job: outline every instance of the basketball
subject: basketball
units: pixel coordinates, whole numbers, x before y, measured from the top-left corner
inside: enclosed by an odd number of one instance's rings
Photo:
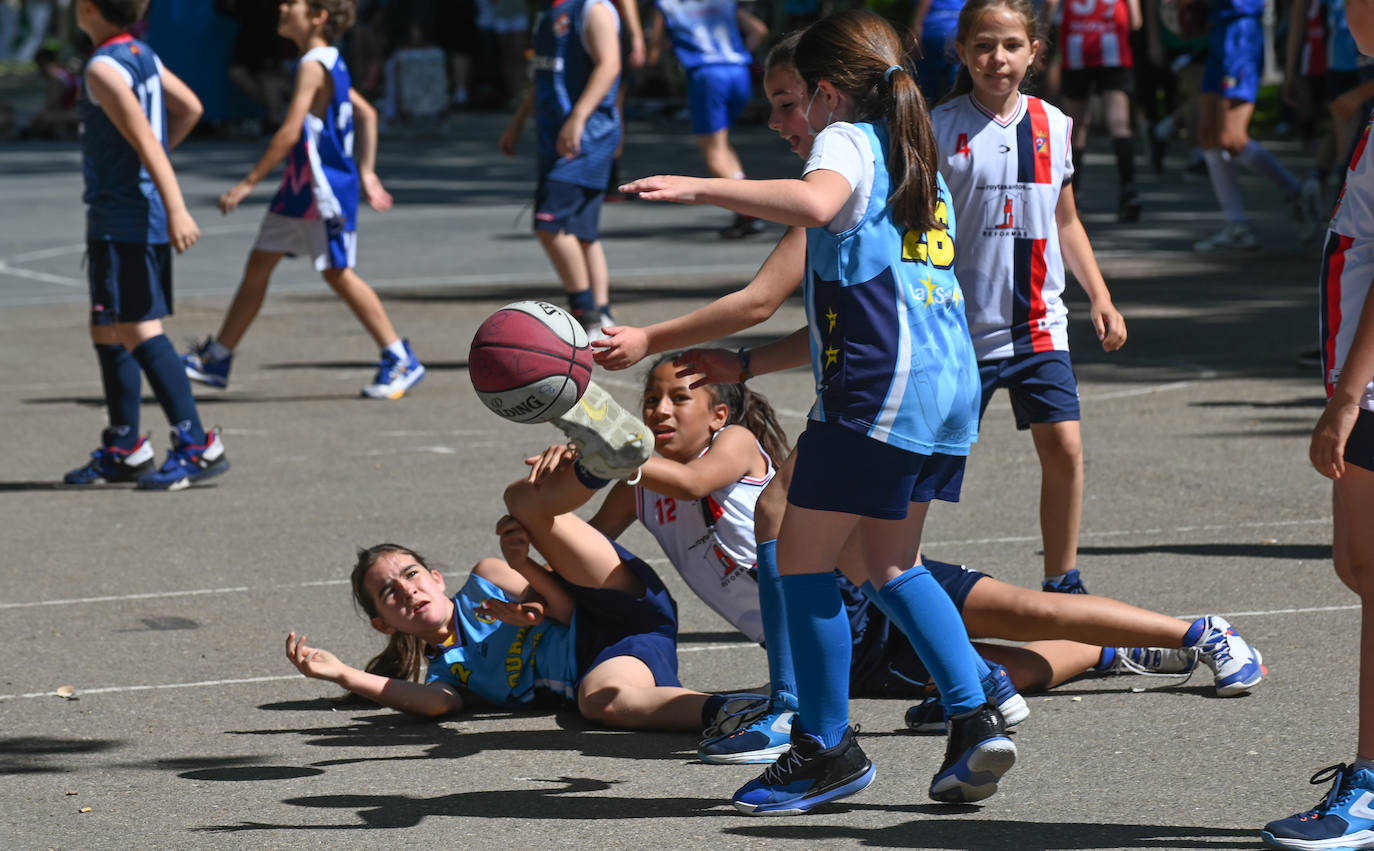
[[[587,334],[580,322],[565,310],[547,302],[529,300],[509,304],[489,316],[478,329],[471,343],[468,362],[469,374],[474,388],[486,407],[506,419],[521,423],[546,422],[567,412],[583,395],[590,380],[593,362]]]

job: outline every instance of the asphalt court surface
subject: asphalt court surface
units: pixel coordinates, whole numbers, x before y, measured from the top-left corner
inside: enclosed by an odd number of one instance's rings
[[[238,358],[229,391],[198,390],[204,421],[222,426],[233,469],[211,485],[176,494],[139,494],[124,486],[75,491],[54,484],[92,448],[105,416],[86,330],[77,157],[69,146],[0,148],[0,397],[0,544],[10,556],[0,579],[0,799],[0,847],[330,847],[346,844],[530,846],[564,841],[623,848],[817,845],[955,849],[1253,848],[1264,822],[1312,806],[1325,791],[1304,782],[1318,768],[1353,757],[1358,606],[1331,571],[1329,486],[1306,465],[1306,439],[1321,407],[1319,378],[1293,361],[1315,339],[1316,248],[1300,246],[1265,185],[1244,184],[1266,247],[1244,257],[1196,258],[1186,246],[1218,221],[1206,183],[1144,175],[1145,220],[1132,229],[1114,224],[1110,156],[1094,148],[1083,203],[1086,220],[1131,335],[1125,351],[1109,356],[1096,349],[1082,296],[1071,294],[1073,352],[1082,390],[1088,481],[1079,561],[1091,590],[1182,617],[1218,611],[1263,652],[1270,676],[1250,697],[1216,700],[1205,672],[1176,689],[1136,678],[1086,679],[1029,699],[1033,716],[1014,733],[1022,758],[985,806],[939,807],[924,797],[944,741],[902,731],[903,701],[855,701],[852,711],[879,777],[865,794],[803,818],[746,819],[725,802],[757,770],[698,764],[692,736],[603,731],[570,715],[482,712],[433,723],[328,702],[336,687],[299,677],[282,656],[282,638],[293,628],[359,666],[382,645],[350,604],[347,577],[355,547],[391,539],[436,559],[453,582],[495,547],[500,490],[557,431],[506,424],[480,408],[464,371],[468,339],[486,314],[512,299],[555,294],[552,274],[527,229],[530,161],[494,155],[500,117],[477,117],[442,142],[383,142],[380,172],[399,199],[395,211],[362,217],[359,266],[431,372],[408,398],[392,404],[357,399],[376,353],[352,317],[303,264],[285,264]],[[691,308],[746,281],[777,236],[724,244],[712,232],[729,218],[717,209],[608,204],[603,222],[620,320],[644,324]],[[990,407],[960,503],[931,511],[926,550],[1029,587],[1040,575],[1037,463],[1003,396]],[[175,341],[216,329],[270,191],[265,185],[235,217],[220,218],[212,203],[259,152],[248,144],[191,143],[174,160],[204,237],[176,266],[177,314],[166,323]],[[682,611],[680,662],[685,684],[710,691],[761,686],[765,659],[666,573]],[[665,125],[632,127],[626,174],[700,169],[692,143]],[[810,401],[809,376],[799,371],[757,379],[796,436]],[[762,128],[746,128],[739,142],[751,175],[787,176],[796,165]],[[767,340],[804,322],[797,300],[731,345]],[[642,371],[597,375],[626,404],[636,399]],[[149,395],[142,421],[162,456],[167,428]],[[654,542],[637,527],[622,540],[662,567]]]

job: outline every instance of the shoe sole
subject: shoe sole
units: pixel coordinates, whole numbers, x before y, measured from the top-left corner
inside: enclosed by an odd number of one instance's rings
[[[372,399],[381,400],[396,400],[401,398],[425,377],[425,369],[422,365],[408,374],[406,383],[398,389],[383,393],[369,393],[366,387],[361,392],[361,396]]]
[[[780,755],[788,750],[790,743],[746,752],[715,754],[708,754],[698,750],[698,759],[706,764],[723,765],[770,764],[775,762]]]
[[[876,775],[876,767],[870,763],[865,771],[853,778],[812,796],[806,796],[794,802],[782,802],[754,805],[739,801],[732,801],[733,806],[740,812],[747,815],[762,816],[779,816],[803,814],[823,804],[859,793],[871,785]]]
[[[1353,851],[1353,849],[1374,849],[1374,831],[1362,831],[1358,834],[1349,835],[1322,840],[1306,840],[1286,838],[1280,839],[1267,830],[1260,833],[1262,840],[1265,844],[1290,851]]]
[[[1014,693],[996,706],[1003,716],[1005,727],[1009,728],[1018,725],[1026,720],[1030,714],[1028,705],[1020,693]],[[917,724],[908,724],[908,729],[918,734],[929,735],[942,734],[946,733],[946,727],[943,721],[937,722],[925,722]]]
[[[192,484],[217,476],[227,471],[231,467],[227,457],[223,457],[208,467],[197,471],[167,484],[157,483],[144,484],[141,479],[138,484],[138,489],[145,490],[173,492],[189,488]]]
[[[1015,746],[1009,738],[998,736],[980,742],[951,767],[934,778],[928,794],[932,799],[944,803],[969,803],[986,799],[997,792],[999,780],[1014,766],[1017,755]]]
[[[1251,650],[1254,655],[1256,668],[1253,678],[1240,682],[1234,682],[1224,685],[1216,683],[1216,693],[1218,697],[1230,697],[1239,695],[1249,691],[1263,680],[1264,674],[1262,656],[1258,650],[1251,646]]]
[[[564,433],[577,448],[585,469],[594,475],[602,475],[587,462],[599,459],[601,471],[613,473],[608,478],[619,478],[632,475],[653,453],[653,443],[647,426],[623,408],[605,390],[590,384],[588,390],[573,408],[550,421]],[[606,457],[606,450],[613,456],[623,452],[627,458]]]
[[[227,378],[223,378],[208,373],[202,372],[183,362],[184,371],[189,379],[205,385],[221,389],[227,389]]]

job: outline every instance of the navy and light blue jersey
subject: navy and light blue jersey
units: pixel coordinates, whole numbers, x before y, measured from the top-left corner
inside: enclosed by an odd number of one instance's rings
[[[164,203],[136,150],[123,136],[95,99],[88,84],[78,105],[84,184],[83,200],[87,205],[87,240],[161,244],[169,241]],[[133,92],[156,138],[166,151],[166,115],[161,83],[162,65],[150,47],[125,33],[103,43],[96,48],[87,66],[87,70],[99,63],[113,67]]]
[[[432,649],[426,683],[445,682],[496,706],[516,708],[549,698],[570,701],[574,699],[577,670],[575,655],[574,628],[546,619],[536,626],[513,626],[479,613],[479,606],[484,600],[495,599],[514,602],[513,595],[474,573],[469,576],[454,598],[454,631],[448,644]]]
[[[903,231],[893,222],[888,204],[887,135],[884,126],[858,122],[872,149],[875,161],[873,184],[862,220],[851,229],[834,235],[824,227],[808,228],[805,296],[811,340],[812,366],[818,397],[809,417],[859,430],[872,438],[912,452],[966,455],[976,438],[981,389],[973,349],[965,319],[963,295],[953,270],[955,218],[949,192],[941,177],[935,216],[948,227],[920,234]]]
[[[689,70],[700,66],[713,64],[748,65],[753,60],[743,41],[738,25],[736,0],[657,0],[656,6],[662,14],[676,55],[683,68]]]
[[[359,178],[353,156],[353,110],[350,98],[351,81],[347,67],[337,49],[332,47],[317,47],[305,52],[299,64],[314,61],[324,66],[332,81],[332,93],[323,117],[307,113],[300,136],[287,157],[282,183],[270,205],[271,212],[292,218],[317,219],[339,224],[341,231],[355,231],[359,192]]]
[[[534,93],[539,172],[541,177],[594,189],[604,188],[609,178],[612,157],[619,142],[621,130],[615,102],[619,79],[613,84],[586,122],[581,141],[581,152],[571,160],[559,157],[556,148],[557,137],[573,107],[585,88],[595,66],[587,47],[584,33],[590,9],[597,4],[603,4],[615,15],[615,8],[606,0],[556,0],[551,7],[540,14],[535,24],[533,38]]]
[[[1246,16],[1258,16],[1262,14],[1267,0],[1211,0],[1209,12],[1211,17],[1215,20],[1223,20]]]

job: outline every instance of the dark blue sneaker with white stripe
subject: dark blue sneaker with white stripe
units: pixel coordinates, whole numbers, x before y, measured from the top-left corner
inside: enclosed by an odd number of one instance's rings
[[[214,339],[207,337],[203,344],[192,344],[189,350],[180,356],[185,373],[189,379],[209,386],[223,389],[227,388],[229,374],[232,363],[232,354],[228,354],[221,358],[217,358],[210,352]]]
[[[1078,569],[1074,568],[1061,575],[1051,578],[1042,579],[1042,591],[1054,593],[1081,594],[1089,593],[1081,579]]]
[[[177,427],[171,433],[172,444],[167,459],[159,470],[145,474],[138,479],[138,488],[146,490],[165,490],[172,491],[187,488],[193,483],[221,474],[229,469],[229,463],[218,430],[208,430],[204,443],[196,444],[183,428]]]
[[[1268,823],[1260,835],[1266,844],[1291,851],[1338,851],[1344,849],[1374,849],[1374,772],[1351,765],[1339,764],[1325,768],[1313,775],[1310,782],[1316,786],[1330,781],[1332,785],[1321,802],[1314,809]]]
[[[790,747],[792,723],[797,707],[795,697],[785,692],[779,692],[769,699],[764,712],[756,715],[746,723],[738,724],[729,732],[707,730],[699,746],[698,755],[703,762],[714,764],[760,764],[773,762]]]
[[[948,723],[949,736],[945,758],[940,770],[933,777],[929,792],[931,799],[945,803],[967,803],[985,799],[996,793],[1000,779],[1013,767],[1017,756],[1016,746],[1005,734],[1005,724],[999,711],[988,703],[978,708],[951,718]]]
[[[826,749],[818,738],[801,730],[795,722],[791,734],[791,747],[785,752],[757,778],[739,789],[731,801],[739,812],[751,815],[791,815],[804,813],[822,804],[858,793],[870,785],[876,774],[876,769],[857,743],[854,729],[848,726],[840,743]]]
[[[1029,709],[1024,699],[1015,688],[1005,667],[999,664],[989,663],[991,670],[982,681],[983,690],[989,702],[1001,712],[1006,727],[1014,726],[1023,722],[1029,715]],[[945,734],[946,728],[945,708],[938,695],[932,695],[920,704],[910,707],[905,714],[906,726],[915,732],[925,734]]]
[[[146,437],[140,437],[134,448],[126,450],[113,445],[114,434],[107,428],[101,434],[101,446],[91,453],[91,459],[86,465],[66,473],[63,480],[65,484],[78,485],[130,482],[137,480],[140,476],[153,470],[155,465],[155,453]]]
[[[363,396],[376,399],[399,399],[424,377],[426,370],[413,353],[408,340],[401,340],[406,357],[400,358],[387,350],[382,351],[377,373],[372,383],[364,387],[361,392]]]

